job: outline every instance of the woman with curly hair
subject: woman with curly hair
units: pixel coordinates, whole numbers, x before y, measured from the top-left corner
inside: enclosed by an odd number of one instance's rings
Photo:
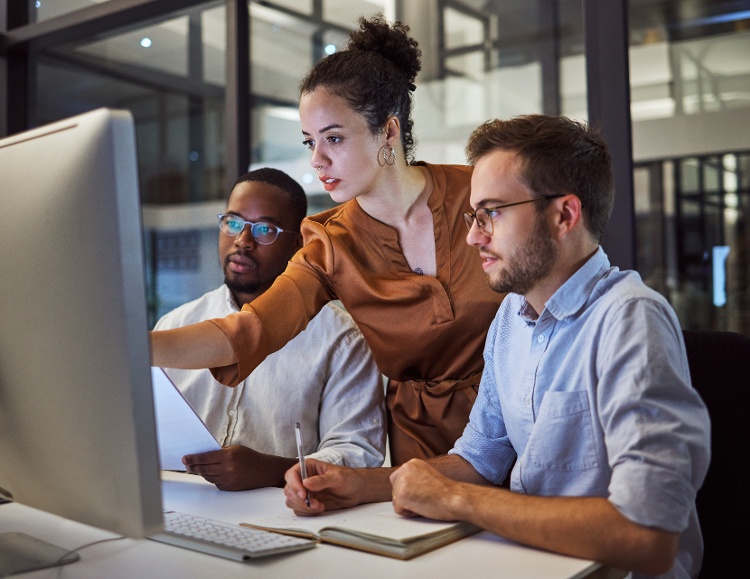
[[[476,249],[467,245],[463,213],[469,210],[471,166],[431,164],[414,160],[412,101],[415,79],[421,67],[421,51],[404,23],[389,23],[380,15],[359,19],[359,28],[350,34],[347,49],[325,57],[311,69],[300,85],[300,112],[304,145],[310,149],[311,162],[325,190],[339,205],[302,221],[304,244],[269,290],[235,314],[178,329],[152,333],[153,364],[167,367],[210,368],[219,381],[231,387],[245,378],[261,361],[300,332],[327,302],[339,299],[360,327],[382,372],[386,377],[391,464],[446,453],[463,431],[476,395],[483,366],[482,351],[486,333],[503,296],[490,289]]]

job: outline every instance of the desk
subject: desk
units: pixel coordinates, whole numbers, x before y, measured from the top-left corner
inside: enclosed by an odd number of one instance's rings
[[[87,547],[80,552],[81,559],[77,562],[56,568],[37,571],[19,576],[25,579],[107,579],[157,577],[164,579],[259,577],[267,578],[344,579],[397,579],[480,578],[547,579],[578,578],[613,579],[624,575],[605,569],[593,562],[553,554],[517,545],[485,531],[406,562],[322,543],[312,550],[244,563],[239,563],[148,540],[123,539]],[[233,523],[246,521],[250,512],[259,516],[276,512],[284,505],[282,489],[260,489],[256,491],[234,492],[220,491],[199,476],[164,471],[162,478],[164,508],[189,512]],[[72,548],[116,535],[18,504],[0,505],[0,532],[21,531],[66,548]]]

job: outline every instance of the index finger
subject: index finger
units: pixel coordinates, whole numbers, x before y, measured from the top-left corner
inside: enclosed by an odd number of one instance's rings
[[[287,497],[294,496],[300,496],[304,502],[307,495],[307,490],[303,484],[300,465],[297,463],[290,467],[284,474],[285,484],[284,491]]]
[[[288,483],[284,488],[285,502],[286,506],[299,516],[309,516],[319,514],[325,510],[325,506],[312,495],[310,495],[310,506],[307,505],[307,492],[302,484],[297,484],[293,486]]]

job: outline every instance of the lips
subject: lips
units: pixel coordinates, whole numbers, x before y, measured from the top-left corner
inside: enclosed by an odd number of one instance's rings
[[[257,269],[257,262],[250,257],[239,254],[233,254],[228,257],[226,261],[226,267],[231,271],[238,274],[243,274]]]
[[[485,270],[497,261],[498,257],[496,256],[480,252],[480,257],[482,261],[481,265]]]
[[[319,179],[323,184],[324,189],[328,192],[333,191],[336,187],[339,184],[340,180],[330,177],[326,175],[319,175]]]

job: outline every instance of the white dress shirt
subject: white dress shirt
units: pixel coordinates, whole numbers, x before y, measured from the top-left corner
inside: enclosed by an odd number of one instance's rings
[[[348,313],[335,301],[322,309],[303,331],[280,350],[272,354],[235,388],[229,388],[216,381],[208,370],[164,369],[223,447],[240,443],[263,453],[292,458],[297,456],[294,423],[300,422],[305,455],[325,462],[354,467],[381,467],[385,456],[386,430],[383,380],[360,331]],[[225,284],[218,288],[164,315],[155,326],[156,330],[171,329],[236,312],[238,307]]]

